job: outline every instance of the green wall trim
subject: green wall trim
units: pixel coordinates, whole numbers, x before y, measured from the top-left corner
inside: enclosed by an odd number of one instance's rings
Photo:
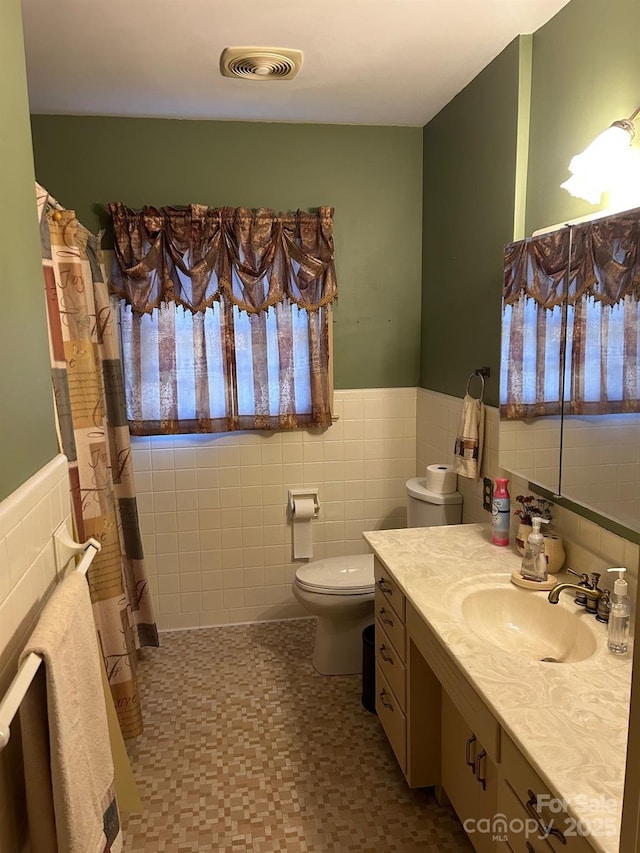
[[[335,240],[339,298],[334,313],[334,377],[336,389],[414,386],[419,382],[422,204],[422,128],[377,127],[33,115],[32,124],[37,178],[64,206],[75,209],[80,220],[93,231],[111,225],[103,205],[117,199],[133,207],[201,203],[217,206],[271,207],[280,210],[335,206]],[[112,245],[109,233],[104,244]]]

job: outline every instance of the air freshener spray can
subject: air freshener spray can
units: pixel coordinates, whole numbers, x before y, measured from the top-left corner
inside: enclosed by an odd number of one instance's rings
[[[508,489],[509,480],[505,478],[496,478],[492,506],[492,544],[499,546],[505,546],[509,545],[510,524],[510,497]]]

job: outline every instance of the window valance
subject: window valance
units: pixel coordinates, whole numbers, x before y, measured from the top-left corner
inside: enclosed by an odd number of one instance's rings
[[[640,412],[640,277],[639,257],[640,235],[640,208],[598,220],[564,227],[556,231],[511,244],[505,248],[500,409],[502,418],[514,419],[565,414],[576,415],[626,414]]]
[[[241,311],[257,314],[286,300],[314,313],[337,298],[333,240],[333,207],[320,207],[316,213],[301,212],[280,213],[264,208],[253,211],[247,208],[211,208],[196,203],[187,207],[145,207],[137,211],[115,201],[107,206],[114,222],[116,259],[111,285],[113,292],[128,304],[135,314],[148,314],[163,303],[175,303],[194,313],[200,313],[224,296]]]
[[[504,256],[504,305],[514,304],[523,295],[549,310],[565,302],[572,305],[584,297],[590,297],[603,305],[612,306],[629,296],[638,299],[640,295],[640,273],[639,258],[640,236],[640,208],[598,220],[571,226],[571,255],[570,259],[567,228],[506,245]],[[570,283],[567,289],[567,275]]]

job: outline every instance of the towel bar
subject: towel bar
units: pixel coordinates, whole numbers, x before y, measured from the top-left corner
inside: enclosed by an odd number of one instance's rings
[[[8,744],[10,737],[10,726],[27,691],[33,680],[42,660],[38,654],[32,652],[24,660],[12,682],[4,698],[0,703],[0,751]],[[101,548],[100,542],[92,538],[82,544],[74,543],[76,552],[85,549],[82,558],[74,571],[85,575],[95,555]]]

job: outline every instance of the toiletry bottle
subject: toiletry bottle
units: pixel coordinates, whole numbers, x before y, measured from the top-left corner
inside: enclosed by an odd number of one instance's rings
[[[626,568],[612,568],[607,571],[620,573],[620,577],[615,581],[614,590],[609,616],[608,629],[608,648],[612,653],[622,655],[627,653],[629,646],[629,636],[630,604],[628,594],[628,585],[622,574],[626,573]]]
[[[545,550],[545,540],[542,534],[540,524],[549,522],[539,516],[533,516],[532,521],[533,532],[527,538],[520,574],[525,579],[539,582],[546,581],[548,577],[548,571]]]
[[[509,544],[510,522],[510,497],[508,489],[509,480],[505,478],[496,478],[496,483],[494,491],[492,506],[492,544],[499,546],[506,546]]]

